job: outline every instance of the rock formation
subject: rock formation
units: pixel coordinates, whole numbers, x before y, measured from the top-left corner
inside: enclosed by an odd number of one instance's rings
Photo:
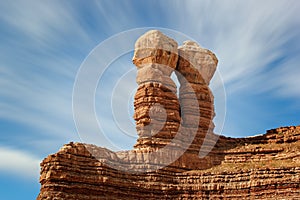
[[[128,173],[108,167],[106,163],[113,163],[120,164],[117,160],[118,155],[104,148],[80,143],[70,143],[65,145],[56,153],[47,157],[41,164],[41,190],[37,200],[56,199],[80,200],[91,199],[159,199],[296,199],[300,198],[300,126],[296,127],[292,126],[269,130],[265,135],[248,138],[229,138],[221,136],[216,146],[218,153],[224,157],[221,164],[205,170],[191,170],[178,173],[167,170],[161,170],[144,174],[136,173]]]
[[[155,30],[146,33],[136,41],[133,62],[138,69],[136,81],[139,85],[134,100],[136,127],[139,138],[133,150],[116,152],[90,144],[70,143],[64,146],[56,153],[45,158],[41,164],[41,174],[40,178],[41,190],[37,200],[56,199],[145,199],[261,199],[280,198],[291,199],[300,198],[300,127],[286,127],[270,130],[266,134],[249,138],[231,138],[215,135],[213,131],[214,125],[212,121],[214,114],[213,96],[209,88],[209,83],[216,69],[218,61],[215,55],[210,51],[202,48],[194,42],[187,41],[179,48],[176,41]],[[174,71],[180,83],[179,96],[177,98],[177,87],[170,77]]]
[[[180,85],[179,96],[182,116],[182,124],[186,132],[196,132],[195,137],[193,134],[194,139],[189,149],[189,150],[197,153],[198,154],[204,138],[208,134],[212,134],[214,126],[212,121],[215,114],[214,111],[214,107],[213,96],[208,85],[216,69],[218,61],[215,55],[208,50],[202,48],[194,42],[188,41],[179,47],[179,59],[176,72]]]
[[[148,32],[138,39],[135,45],[135,51],[133,59],[133,63],[138,67],[136,80],[139,86],[136,93],[134,105],[135,109],[134,119],[136,120],[136,127],[139,138],[135,147],[136,149],[147,148],[159,148],[169,144],[177,133],[180,125],[180,114],[178,98],[176,94],[177,88],[170,76],[176,67],[177,61],[178,60],[177,49],[178,45],[174,40],[162,34],[161,32],[153,30]]]

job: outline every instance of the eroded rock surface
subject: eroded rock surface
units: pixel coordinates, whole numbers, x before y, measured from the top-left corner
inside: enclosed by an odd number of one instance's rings
[[[139,138],[135,147],[137,149],[155,149],[163,147],[169,143],[177,133],[180,125],[180,117],[179,102],[176,94],[177,88],[170,76],[176,67],[177,61],[178,60],[177,49],[178,45],[174,40],[166,36],[158,31],[154,30],[146,33],[138,39],[135,45],[135,51],[133,59],[133,63],[137,66],[137,76],[136,80],[139,86],[135,95],[134,107],[135,109],[134,118],[136,121],[136,127]]]
[[[179,58],[177,65],[176,72],[180,84],[179,97],[181,109],[182,125],[186,128],[185,132],[191,133],[190,137],[194,137],[192,144],[189,148],[190,151],[198,153],[205,137],[208,134],[213,134],[214,123],[212,121],[215,115],[214,108],[214,97],[209,87],[209,83],[216,69],[218,61],[215,55],[210,51],[202,48],[194,42],[190,41],[186,41],[183,45],[178,48]]]
[[[249,138],[230,138],[213,134],[214,125],[212,121],[215,114],[214,109],[214,98],[209,85],[217,66],[218,61],[216,57],[211,51],[204,49],[194,42],[188,41],[179,47],[175,41],[158,31],[154,30],[146,33],[136,41],[133,62],[137,68],[137,74],[136,81],[138,85],[134,100],[136,126],[138,138],[133,150],[116,152],[90,144],[74,143],[67,144],[56,153],[47,157],[41,164],[41,174],[40,178],[41,190],[37,200],[56,199],[83,199],[221,199],[295,199],[300,198],[300,127],[286,127],[270,130],[266,134]],[[174,70],[180,83],[179,93],[177,97],[177,87],[170,77]]]
[[[118,154],[103,148],[80,143],[71,143],[64,146],[56,153],[47,157],[41,164],[41,190],[37,199],[41,200],[52,199],[84,200],[91,199],[202,199],[299,199],[300,197],[300,126],[296,127],[292,126],[270,130],[265,135],[248,138],[234,138],[220,137],[216,147],[218,154],[223,155],[223,160],[220,164],[205,170],[191,170],[183,172],[175,172],[167,168],[153,172],[145,173],[128,173],[108,167],[107,163],[118,163]],[[131,163],[129,158],[121,163]]]

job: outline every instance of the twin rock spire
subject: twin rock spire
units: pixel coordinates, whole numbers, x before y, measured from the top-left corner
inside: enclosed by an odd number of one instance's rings
[[[136,127],[139,137],[135,145],[135,149],[157,149],[169,145],[178,133],[185,136],[179,141],[175,141],[174,145],[179,147],[183,144],[188,145],[188,152],[198,154],[206,133],[212,133],[214,126],[212,121],[215,114],[214,107],[213,96],[208,85],[213,76],[217,66],[218,61],[215,55],[211,51],[201,48],[197,43],[190,41],[186,41],[183,45],[178,47],[177,42],[156,30],[151,30],[143,35],[136,41],[133,62],[137,68],[137,75],[136,80],[139,86],[135,95],[134,106],[135,110],[134,117],[136,121]],[[180,84],[179,93],[179,99],[177,96],[177,86],[170,77],[174,71]],[[188,140],[192,137],[192,141]]]

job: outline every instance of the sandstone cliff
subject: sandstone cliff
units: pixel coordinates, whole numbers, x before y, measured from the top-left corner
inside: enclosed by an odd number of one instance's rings
[[[41,164],[41,190],[37,199],[149,199],[272,199],[300,199],[300,127],[286,127],[270,130],[266,134],[249,138],[230,138],[214,134],[214,98],[209,86],[210,81],[214,74],[218,63],[216,56],[210,51],[201,47],[196,42],[188,41],[178,47],[177,42],[158,31],[154,30],[146,33],[136,41],[133,62],[137,68],[137,74],[136,81],[139,85],[134,98],[134,116],[138,138],[133,150],[116,152],[90,144],[74,143],[67,144],[56,153],[47,157]],[[177,95],[177,87],[170,76],[174,71],[180,83],[179,93]]]
[[[188,170],[184,172],[175,172],[167,168],[153,172],[145,173],[127,173],[107,167],[106,162],[116,162],[117,153],[112,152],[104,148],[78,143],[71,143],[64,146],[56,153],[47,157],[41,164],[41,191],[37,199],[147,199],[244,199],[300,199],[300,127],[291,126],[270,130],[264,135],[251,138],[243,138],[239,139],[220,137],[216,147],[222,159],[221,163],[205,170]],[[130,163],[130,159],[122,160],[122,164]]]

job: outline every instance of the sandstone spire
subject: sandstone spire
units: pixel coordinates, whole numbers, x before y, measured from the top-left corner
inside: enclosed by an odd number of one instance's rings
[[[177,42],[156,30],[152,30],[144,34],[136,41],[133,62],[137,67],[138,71],[136,81],[139,85],[136,93],[134,102],[135,110],[134,118],[136,121],[136,127],[139,138],[134,148],[162,147],[169,143],[179,131],[186,135],[186,139],[194,138],[192,144],[189,149],[192,153],[198,154],[204,138],[208,134],[212,133],[214,126],[213,122],[214,112],[213,96],[208,85],[216,69],[218,61],[215,55],[210,51],[200,47],[197,43],[190,41],[186,41],[183,45],[178,48]],[[180,83],[179,97],[180,101],[180,106],[176,93],[176,86],[170,77],[171,74],[174,70]],[[181,142],[190,145],[190,141],[183,138]],[[180,124],[182,128],[179,130]]]
[[[178,45],[175,41],[156,30],[153,30],[146,33],[136,41],[133,62],[138,68],[136,80],[139,86],[135,95],[134,106],[135,110],[134,117],[136,121],[136,127],[139,137],[135,146],[135,148],[153,148],[162,147],[170,143],[170,142],[176,134],[180,125],[180,112],[178,99],[176,95],[176,86],[170,76],[176,67],[177,61],[178,60],[177,49]]]
[[[181,110],[181,114],[184,130],[187,134],[192,132],[191,137],[195,136],[194,140],[189,149],[198,153],[204,138],[208,134],[212,134],[214,126],[212,121],[215,114],[214,111],[214,103],[213,96],[208,85],[216,69],[218,61],[215,55],[209,50],[201,48],[197,43],[190,41],[186,41],[183,45],[178,48],[179,58],[176,70],[176,72],[180,85],[179,95]]]

